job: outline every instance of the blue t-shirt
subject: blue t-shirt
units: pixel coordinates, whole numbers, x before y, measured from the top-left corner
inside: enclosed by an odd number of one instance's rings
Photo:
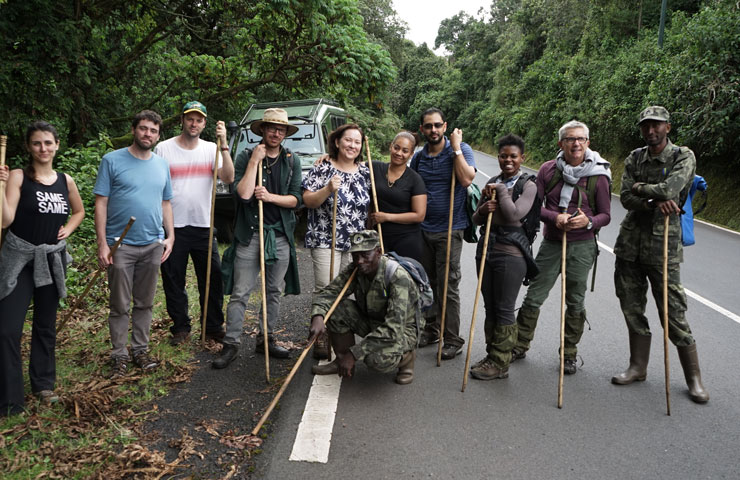
[[[153,153],[147,161],[133,157],[126,147],[103,155],[93,193],[97,195],[108,197],[106,229],[106,240],[109,245],[115,244],[115,238],[121,235],[131,216],[137,218],[122,243],[130,245],[148,245],[164,238],[162,211],[162,201],[169,200],[173,197],[168,163],[165,159]]]
[[[445,136],[445,146],[439,154],[433,157],[428,155],[428,144],[416,153],[411,161],[411,167],[419,173],[423,180],[427,190],[427,208],[425,218],[421,225],[422,230],[434,233],[448,231],[450,189],[455,155],[448,138]],[[465,229],[468,225],[468,221],[465,206],[467,195],[467,189],[461,186],[456,181],[455,192],[453,222],[453,230]],[[462,142],[460,148],[468,165],[475,167],[474,157],[472,148],[466,143]]]

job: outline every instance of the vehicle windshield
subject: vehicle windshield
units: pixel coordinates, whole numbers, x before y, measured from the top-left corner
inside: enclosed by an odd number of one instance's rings
[[[322,149],[318,129],[316,124],[295,125],[299,128],[297,132],[284,140],[283,145],[297,154],[307,155],[322,154]],[[261,136],[257,135],[248,129],[244,129],[240,135],[238,144],[234,152],[240,152],[246,148],[253,149],[261,140]]]

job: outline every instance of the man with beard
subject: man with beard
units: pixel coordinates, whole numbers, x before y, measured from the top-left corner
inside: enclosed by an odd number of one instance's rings
[[[539,273],[529,285],[525,298],[517,316],[518,336],[511,355],[511,361],[524,358],[533,338],[541,307],[561,272],[562,252],[562,236],[566,235],[567,248],[565,261],[566,267],[564,366],[564,374],[575,374],[577,370],[576,362],[577,346],[581,338],[586,319],[585,298],[589,271],[594,263],[598,250],[594,232],[610,223],[610,178],[609,163],[596,152],[588,148],[590,144],[588,127],[581,122],[569,121],[559,129],[558,153],[556,159],[545,162],[538,171],[536,183],[539,197],[545,199],[541,211],[541,219],[544,224],[543,239],[536,257]]]
[[[314,366],[311,371],[317,375],[337,374],[343,377],[352,377],[356,362],[363,362],[372,370],[387,374],[398,368],[395,382],[403,385],[412,383],[418,330],[421,317],[418,307],[419,290],[410,274],[392,258],[381,255],[378,233],[372,229],[352,234],[350,252],[354,260],[333,281],[314,296],[310,332],[312,336],[322,334],[327,328],[336,354],[336,359],[330,363]],[[356,267],[357,274],[325,327],[324,318]],[[365,338],[355,346],[355,334]],[[347,298],[354,293],[354,299]]]
[[[207,308],[206,338],[222,341],[224,334],[222,326],[224,322],[223,307],[223,284],[218,249],[214,237],[211,260],[210,297],[207,303],[204,298],[208,263],[208,242],[210,231],[210,212],[213,188],[213,169],[218,167],[218,176],[226,185],[234,181],[234,168],[227,144],[225,123],[221,120],[216,123],[216,135],[220,140],[222,161],[215,166],[217,145],[199,138],[206,125],[207,117],[206,107],[201,102],[191,101],[184,106],[181,118],[181,134],[158,144],[154,151],[169,163],[173,192],[172,206],[176,241],[169,259],[161,264],[162,282],[168,313],[172,320],[170,344],[177,345],[187,341],[191,329],[187,293],[185,287],[188,256],[192,258],[198,285],[201,314]]]
[[[235,165],[235,192],[237,199],[236,219],[233,243],[223,255],[223,270],[226,293],[231,295],[227,308],[226,331],[222,353],[212,364],[213,368],[225,368],[235,359],[241,340],[246,309],[251,291],[258,285],[257,280],[260,273],[259,200],[263,202],[264,245],[268,345],[264,346],[263,321],[259,320],[255,352],[264,354],[264,348],[268,348],[269,355],[276,358],[289,358],[289,351],[276,343],[273,334],[275,323],[279,316],[281,294],[300,294],[300,288],[294,238],[296,219],[294,209],[301,205],[302,198],[300,161],[287,149],[282,146],[283,139],[297,132],[298,127],[289,123],[287,112],[279,108],[269,108],[264,111],[263,118],[252,123],[250,129],[262,138],[262,142],[252,150],[246,150],[238,154]],[[257,184],[258,172],[262,169],[262,184]]]
[[[162,120],[156,112],[145,110],[135,116],[132,123],[133,142],[131,146],[111,152],[103,156],[93,192],[96,196],[94,217],[98,248],[98,261],[100,266],[107,269],[110,293],[108,321],[113,349],[111,355],[112,366],[111,379],[126,375],[130,359],[127,347],[128,337],[129,307],[133,297],[131,347],[134,363],[145,371],[154,368],[159,364],[148,355],[148,349],[153,303],[160,263],[170,256],[174,242],[173,216],[170,201],[172,194],[169,169],[166,160],[150,151],[158,139]],[[119,248],[111,258],[110,247],[121,234],[132,215],[136,219]]]
[[[615,288],[629,332],[630,359],[628,370],[611,378],[613,384],[623,385],[645,380],[650,351],[651,333],[645,313],[648,280],[661,318],[665,315],[662,297],[663,273],[663,242],[665,217],[669,217],[668,238],[668,334],[671,341],[676,346],[689,390],[690,399],[697,403],[707,403],[709,396],[702,383],[695,341],[685,315],[687,304],[685,293],[680,280],[680,264],[683,259],[680,212],[695,176],[696,160],[694,154],[689,148],[676,146],[666,137],[671,130],[669,113],[663,106],[650,106],[641,112],[638,124],[647,146],[633,151],[626,159],[622,180],[620,201],[628,211],[621,225],[614,251],[616,258],[614,278]]]
[[[426,326],[421,335],[419,346],[423,347],[438,342],[440,334],[441,314],[443,295],[447,295],[444,340],[441,359],[449,360],[461,353],[464,340],[459,335],[460,311],[459,285],[461,276],[460,263],[464,231],[469,223],[465,207],[468,186],[472,183],[476,173],[475,161],[471,147],[462,141],[462,130],[455,128],[448,139],[444,136],[447,126],[443,113],[438,108],[430,108],[423,112],[420,118],[420,129],[426,140],[426,145],[413,156],[410,167],[420,174],[426,186],[428,195],[426,216],[421,225],[423,241],[422,262],[434,291],[434,305],[427,311]],[[448,290],[443,292],[446,269],[447,235],[450,207],[450,192],[452,175],[456,176],[454,200],[454,212],[451,237]]]

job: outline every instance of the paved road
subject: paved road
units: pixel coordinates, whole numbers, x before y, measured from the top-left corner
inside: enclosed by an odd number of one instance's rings
[[[740,323],[690,297],[689,316],[697,341],[705,385],[712,397],[704,407],[690,402],[675,349],[670,348],[672,417],[665,414],[662,332],[652,299],[648,309],[655,335],[647,382],[624,387],[610,385],[610,377],[628,365],[627,334],[612,283],[614,256],[602,249],[598,267],[596,291],[586,296],[591,329],[585,333],[579,350],[584,362],[576,375],[565,378],[563,409],[557,409],[559,294],[558,283],[544,307],[534,344],[526,359],[511,365],[509,379],[486,382],[470,380],[465,393],[460,393],[465,359],[461,356],[436,368],[434,347],[419,350],[414,384],[402,387],[393,383],[393,376],[372,373],[360,365],[354,379],[342,382],[328,463],[293,462],[289,459],[312,379],[308,364],[301,369],[282,402],[277,425],[258,461],[257,476],[273,479],[397,478],[504,479],[644,479],[735,479],[740,478],[740,384],[736,368],[740,363]],[[687,288],[735,314],[740,314],[740,298],[737,294],[740,278],[739,235],[697,224],[697,246],[687,248],[683,282]],[[474,245],[465,245],[463,253],[463,336],[467,339],[475,288]],[[612,247],[624,212],[615,197],[612,224],[602,230],[601,242]],[[476,154],[479,184],[498,172],[497,162],[488,155]],[[481,300],[477,317],[472,362],[485,355],[483,340],[483,308]]]

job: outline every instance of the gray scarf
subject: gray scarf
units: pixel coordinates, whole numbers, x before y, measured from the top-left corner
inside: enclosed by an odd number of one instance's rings
[[[567,208],[572,198],[574,188],[581,178],[600,175],[604,175],[611,181],[611,173],[609,167],[609,162],[602,158],[599,153],[590,149],[586,149],[585,158],[583,162],[576,166],[569,165],[565,160],[563,150],[559,151],[556,158],[556,168],[561,171],[564,182],[560,194],[559,207],[563,209]]]

